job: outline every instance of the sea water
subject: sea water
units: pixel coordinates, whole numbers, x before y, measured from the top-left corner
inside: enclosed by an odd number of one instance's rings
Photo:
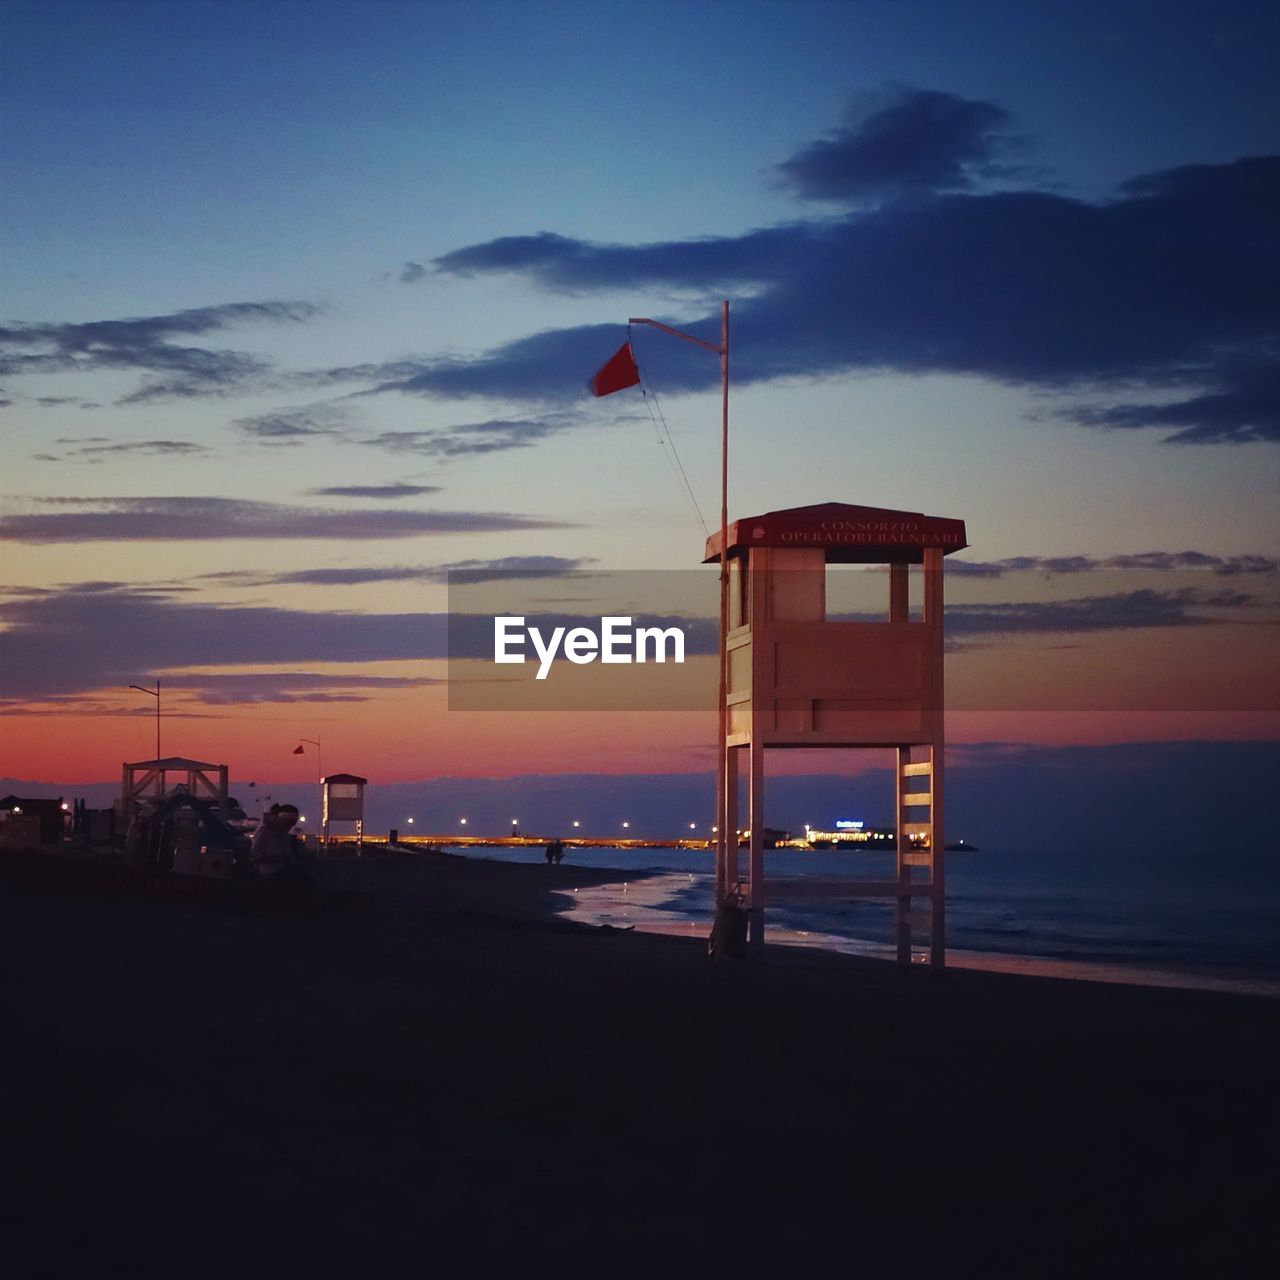
[[[1280,855],[1262,851],[1184,851],[1155,854],[1082,850],[1063,853],[960,852],[947,854],[947,939],[951,963],[1138,981],[1148,980],[1280,993]],[[711,924],[715,856],[708,851],[645,848],[607,849],[569,847],[565,855],[572,864],[619,871],[619,882],[571,894],[569,916],[586,922],[706,937]],[[893,955],[893,908],[885,900],[776,900],[765,903],[769,939],[885,958]],[[770,877],[798,880],[808,877],[894,878],[892,853],[778,850],[765,852],[766,894]],[[541,849],[471,847],[453,850],[468,856],[520,862],[543,861]],[[627,872],[659,873],[632,883]]]

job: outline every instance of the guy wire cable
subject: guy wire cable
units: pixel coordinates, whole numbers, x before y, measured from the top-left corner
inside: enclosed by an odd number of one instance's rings
[[[637,355],[636,366],[641,378],[641,391],[659,442],[686,495],[705,536],[710,537],[710,531],[703,516],[657,397],[657,393],[650,376],[644,372]],[[632,337],[632,325],[627,325],[628,341],[635,357],[635,347]]]

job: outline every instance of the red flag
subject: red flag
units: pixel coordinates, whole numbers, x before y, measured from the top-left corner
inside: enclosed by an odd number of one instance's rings
[[[305,754],[304,748],[301,744],[294,749],[293,754]]]
[[[589,382],[588,387],[595,396],[601,397],[641,383],[639,373],[629,340],[622,345]]]

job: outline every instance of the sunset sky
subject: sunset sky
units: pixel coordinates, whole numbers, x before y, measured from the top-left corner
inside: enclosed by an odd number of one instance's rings
[[[0,778],[101,781],[154,752],[153,699],[128,687],[163,682],[166,752],[230,763],[234,777],[315,778],[298,739],[323,739],[326,765],[390,783],[457,775],[702,772],[712,757],[711,712],[465,712],[446,709],[444,622],[449,568],[697,570],[705,539],[646,400],[634,389],[597,401],[583,387],[642,314],[711,336],[720,298],[732,300],[733,354],[731,517],[835,500],[964,518],[977,573],[953,574],[956,743],[1073,745],[1275,738],[1280,390],[1280,10],[1270,3],[615,3],[7,2],[3,7],[0,558]],[[712,356],[641,329],[635,347],[705,519],[718,519],[718,368]],[[1082,683],[1106,682],[1106,697],[1066,695]]]

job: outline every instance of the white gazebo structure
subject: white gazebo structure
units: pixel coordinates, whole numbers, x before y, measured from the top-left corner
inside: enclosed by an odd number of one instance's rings
[[[716,904],[747,909],[750,947],[763,946],[766,896],[884,897],[896,903],[897,960],[907,966],[919,941],[936,971],[945,963],[945,908],[943,854],[943,556],[967,546],[964,521],[893,510],[830,502],[742,519],[728,526],[729,585],[725,732],[720,745],[724,790],[719,802]],[[766,750],[790,748],[893,748],[896,753],[896,875],[889,881],[842,879],[764,883],[764,759]],[[827,569],[832,564],[884,565],[885,601],[875,618],[828,615]],[[739,863],[739,778],[747,775],[750,853],[744,875]],[[913,620],[909,596],[909,570],[923,568],[922,616]],[[718,533],[707,540],[705,562],[721,561],[721,537]]]
[[[228,811],[228,766],[178,757],[158,759],[123,764],[121,795],[119,805],[121,816],[127,821],[133,807],[145,803],[154,803],[182,789],[199,799],[213,802],[218,808],[219,815],[225,819]]]

